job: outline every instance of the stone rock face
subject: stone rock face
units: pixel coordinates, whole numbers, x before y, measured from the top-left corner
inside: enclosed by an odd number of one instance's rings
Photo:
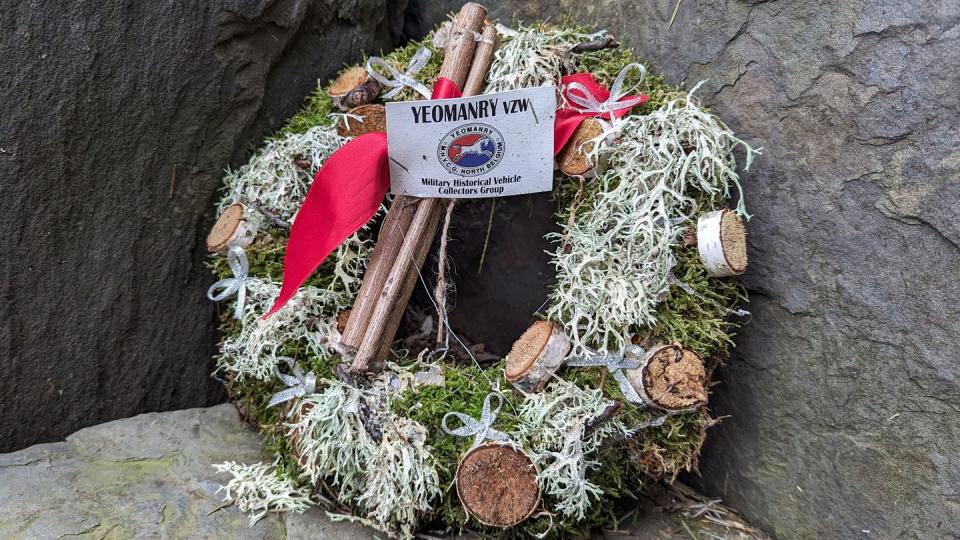
[[[371,538],[372,531],[347,523],[333,523],[320,510],[313,509],[303,514],[269,514],[250,528],[248,517],[234,507],[223,507],[218,488],[230,475],[216,473],[211,464],[229,461],[251,464],[268,458],[261,455],[259,438],[241,423],[233,405],[226,404],[210,408],[146,414],[85,429],[69,436],[65,442],[38,445],[13,453],[0,455],[0,537],[37,539],[76,536],[87,538],[184,538],[288,539],[307,538],[354,539]]]
[[[677,2],[559,1],[499,2],[494,15],[530,21],[570,15],[574,20],[606,27],[649,60],[650,69],[689,86],[706,79],[697,95],[741,136],[765,152],[745,178],[748,207],[754,216],[748,225],[751,265],[744,279],[751,293],[752,320],[738,335],[736,351],[712,397],[713,414],[733,416],[711,432],[702,462],[702,486],[744,512],[748,519],[782,538],[943,537],[960,535],[960,371],[957,337],[960,333],[960,106],[956,95],[960,84],[960,1],[892,2],[861,0],[846,2],[682,2],[673,25],[668,24]],[[459,6],[459,1],[431,9],[434,17]]]
[[[0,206],[0,392],[0,452],[58,438],[84,426],[141,412],[210,404],[224,398],[220,385],[209,377],[216,339],[213,305],[203,296],[213,277],[201,265],[206,256],[203,238],[213,221],[212,206],[225,166],[242,164],[258,141],[296,111],[320,79],[331,77],[344,62],[358,61],[364,51],[388,47],[404,35],[406,0],[359,0],[345,3],[322,0],[226,0],[209,2],[0,3],[4,15],[0,21]]]

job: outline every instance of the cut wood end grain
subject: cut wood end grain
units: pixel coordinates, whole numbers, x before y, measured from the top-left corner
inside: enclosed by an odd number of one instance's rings
[[[513,526],[527,519],[539,505],[541,495],[537,480],[537,469],[529,458],[519,450],[511,446],[497,443],[488,443],[470,450],[461,460],[456,473],[457,494],[467,512],[485,525],[503,528]]]
[[[595,166],[589,161],[588,153],[592,151],[595,143],[591,142],[604,133],[604,126],[598,119],[588,118],[581,123],[568,142],[558,155],[557,160],[560,170],[569,176],[581,176],[586,174]]]
[[[701,261],[709,274],[715,277],[724,277],[742,274],[746,269],[748,261],[746,232],[743,222],[735,212],[726,209],[709,212],[700,216],[697,222],[696,243]]]
[[[679,344],[672,344],[658,347],[649,352],[640,368],[626,371],[627,377],[636,390],[654,406],[664,411],[680,411],[696,409],[706,404],[708,400],[706,388],[706,373],[703,360],[697,353]]]
[[[734,212],[726,210],[721,218],[720,233],[720,240],[722,247],[724,256],[731,269],[738,274],[743,273],[746,269],[748,262],[746,232],[743,222],[738,215]]]
[[[385,116],[385,106],[378,104],[368,104],[353,108],[347,113],[349,116],[342,118],[338,124],[338,134],[343,137],[357,137],[364,134],[381,131],[385,131],[386,127]]]
[[[352,90],[366,82],[369,76],[365,68],[361,66],[355,66],[346,70],[337,77],[329,86],[326,93],[333,98],[342,97]]]
[[[535,392],[541,390],[551,376],[562,364],[570,348],[570,343],[560,325],[551,321],[537,321],[516,340],[506,358],[505,374],[508,381],[520,390],[527,392]]]
[[[241,247],[247,247],[254,239],[256,232],[256,228],[249,224],[246,218],[246,208],[241,204],[237,203],[229,206],[221,213],[207,237],[206,241],[208,250],[213,253],[223,253],[232,245],[237,245]]]

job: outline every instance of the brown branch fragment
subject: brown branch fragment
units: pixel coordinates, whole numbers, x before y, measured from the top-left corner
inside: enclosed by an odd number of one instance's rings
[[[580,43],[570,48],[570,53],[577,54],[600,51],[600,50],[618,48],[619,44],[615,38],[611,35],[606,35],[594,41]]]

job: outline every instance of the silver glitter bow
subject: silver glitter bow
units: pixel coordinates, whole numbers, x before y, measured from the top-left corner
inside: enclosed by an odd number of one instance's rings
[[[413,57],[405,72],[402,73],[380,57],[371,57],[367,60],[366,69],[370,77],[382,85],[393,89],[382,95],[383,99],[389,99],[400,93],[404,88],[409,87],[416,91],[426,99],[430,99],[431,93],[427,87],[413,77],[417,73],[425,67],[431,56],[431,51],[425,47],[419,49]],[[382,71],[386,71],[387,75],[383,75]]]
[[[621,391],[629,402],[636,404],[645,404],[646,402],[637,392],[627,378],[624,369],[635,369],[640,367],[640,358],[646,353],[641,347],[634,345],[627,345],[622,352],[611,354],[598,354],[569,360],[565,363],[569,366],[576,367],[605,367],[619,384]]]
[[[248,260],[243,248],[236,246],[230,246],[227,256],[227,263],[235,277],[223,279],[215,283],[208,289],[207,296],[210,301],[219,302],[236,295],[237,300],[234,312],[234,318],[240,320],[243,314],[246,296],[246,285],[250,278],[248,277],[249,265]],[[215,293],[218,289],[222,289],[219,293]]]
[[[315,393],[316,387],[316,377],[314,373],[310,372],[305,374],[300,366],[296,363],[294,359],[287,357],[278,357],[277,359],[286,363],[290,368],[293,374],[287,375],[281,372],[277,366],[274,367],[275,374],[288,388],[274,394],[268,403],[268,407],[274,406],[292,399]]]
[[[481,445],[486,439],[504,442],[510,440],[506,434],[491,427],[495,420],[497,415],[502,407],[504,398],[500,393],[492,392],[485,397],[479,421],[465,414],[457,412],[448,412],[442,419],[442,428],[447,434],[464,437],[475,436],[473,446]],[[452,416],[460,420],[463,426],[455,429],[450,429],[447,424],[448,419]],[[491,410],[491,400],[495,396],[499,402],[495,408]]]
[[[567,85],[566,93],[567,99],[578,106],[582,112],[605,113],[610,113],[634,106],[642,102],[644,98],[640,96],[621,100],[626,94],[623,89],[626,78],[630,71],[634,69],[640,71],[640,81],[646,76],[646,69],[642,64],[632,63],[624,67],[619,73],[611,89],[608,99],[601,102],[582,84],[574,82]]]

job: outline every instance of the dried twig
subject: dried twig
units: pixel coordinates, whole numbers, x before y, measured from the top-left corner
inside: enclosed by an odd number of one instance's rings
[[[262,214],[272,226],[290,231],[291,224],[263,207],[259,201],[254,201],[252,204],[255,210]]]
[[[611,35],[605,35],[597,39],[592,41],[580,43],[570,48],[570,53],[575,54],[579,54],[589,52],[594,52],[606,49],[619,48],[619,42]]]

